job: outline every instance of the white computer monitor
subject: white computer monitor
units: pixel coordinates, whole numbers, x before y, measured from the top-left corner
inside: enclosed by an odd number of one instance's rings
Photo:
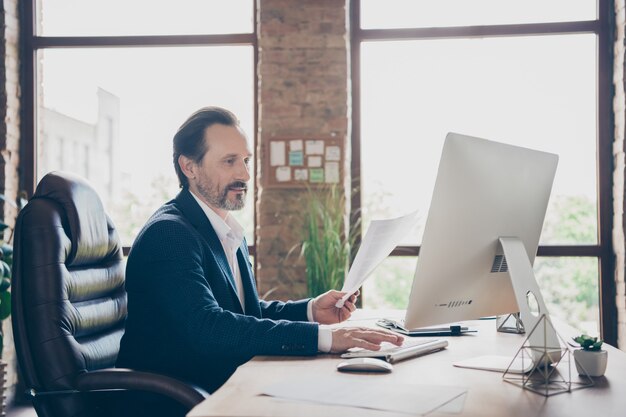
[[[526,301],[529,292],[536,297],[540,315],[548,312],[535,280],[532,267],[539,241],[558,161],[558,155],[449,132],[444,144],[431,203],[425,227],[404,324],[409,329],[517,312],[521,313],[527,331],[535,324],[539,315],[528,316],[530,308]],[[556,335],[550,335],[548,342],[555,343]]]

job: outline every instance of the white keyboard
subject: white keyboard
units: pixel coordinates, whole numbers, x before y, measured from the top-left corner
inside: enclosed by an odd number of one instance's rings
[[[447,340],[431,338],[410,339],[406,338],[402,346],[396,346],[390,343],[384,342],[381,345],[381,349],[377,351],[355,348],[341,355],[342,358],[369,357],[373,357],[382,358],[391,363],[405,359],[437,351],[445,348],[448,344]]]

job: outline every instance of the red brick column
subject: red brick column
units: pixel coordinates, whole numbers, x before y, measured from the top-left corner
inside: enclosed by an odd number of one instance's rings
[[[261,159],[270,157],[262,153],[264,142],[268,137],[317,135],[338,137],[345,142],[345,149],[349,149],[349,49],[348,12],[346,0],[262,0],[257,2],[259,15],[258,32],[259,40],[259,125],[257,154]],[[296,250],[288,257],[289,250],[300,242],[302,191],[270,188],[262,189],[262,182],[258,181],[259,197],[257,204],[257,277],[260,295],[272,290],[271,298],[283,299],[296,298],[306,294],[305,268]],[[259,178],[265,175],[263,163],[259,163]]]

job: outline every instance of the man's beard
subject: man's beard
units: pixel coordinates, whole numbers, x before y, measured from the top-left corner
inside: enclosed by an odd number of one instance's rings
[[[208,184],[200,182],[197,183],[198,191],[206,200],[211,205],[217,208],[232,211],[239,210],[243,208],[245,204],[245,200],[247,193],[247,187],[246,182],[236,181],[229,184],[220,192],[209,179]],[[242,188],[244,189],[243,193],[236,193],[234,202],[228,199],[228,193],[231,188]]]

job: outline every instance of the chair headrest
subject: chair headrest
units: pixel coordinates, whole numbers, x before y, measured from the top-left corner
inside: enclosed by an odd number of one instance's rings
[[[114,228],[104,209],[103,205],[98,195],[91,185],[84,179],[77,175],[71,173],[55,171],[45,175],[38,184],[32,199],[49,199],[60,205],[65,213],[69,228],[69,234],[72,244],[71,251],[67,258],[67,262],[75,264],[84,264],[104,257],[110,252],[111,246],[109,230]]]

